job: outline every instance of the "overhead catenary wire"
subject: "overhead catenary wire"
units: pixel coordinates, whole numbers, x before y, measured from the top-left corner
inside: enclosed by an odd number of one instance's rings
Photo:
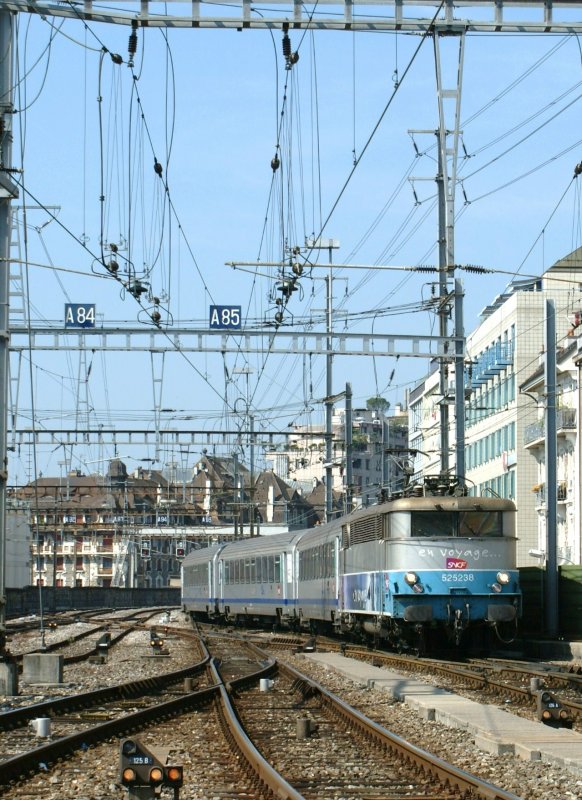
[[[297,315],[296,320],[296,321],[300,319],[299,318]],[[404,307],[404,304],[403,305]]]

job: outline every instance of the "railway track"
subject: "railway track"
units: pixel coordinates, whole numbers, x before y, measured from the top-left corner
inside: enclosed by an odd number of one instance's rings
[[[453,798],[465,793],[474,799],[517,800],[515,796],[409,746],[345,704],[307,677],[281,665],[249,643],[220,636],[205,637],[214,660],[209,666],[209,685],[119,717],[84,729],[0,763],[0,792],[15,799],[31,796],[31,784],[36,798],[55,796],[40,792],[40,786],[58,786],[59,798],[77,797],[62,779],[63,774],[82,776],[93,750],[109,783],[108,797],[124,796],[115,781],[115,763],[118,759],[118,738],[140,730],[146,740],[172,744],[184,763],[186,776],[181,796],[185,799],[214,796],[266,798],[337,797],[324,788],[341,783],[336,774],[339,748],[345,748],[350,740],[354,759],[361,765],[370,761],[368,749],[373,746],[375,770],[381,765],[382,780],[392,780],[390,797]],[[317,749],[289,731],[290,720],[305,719],[307,706],[320,717]],[[358,789],[353,774],[351,790],[344,780],[342,798],[382,797],[379,782],[362,773]],[[286,776],[280,776],[270,761],[277,761],[275,752],[268,752],[267,761],[258,753],[272,738],[288,745]],[[323,756],[328,765],[326,785],[320,768],[316,782],[313,765],[307,762],[304,754],[322,750],[323,740],[329,748]],[[278,691],[286,699],[287,717],[267,717],[265,706],[276,707]],[[261,681],[274,680],[280,687],[273,692],[260,692]],[[39,781],[39,764],[51,773],[49,780]],[[250,739],[238,718],[248,719]],[[205,758],[208,752],[208,777],[202,777]],[[195,764],[195,777],[188,779],[189,765]],[[59,760],[72,755],[72,760],[59,767]],[[411,794],[411,783],[414,777],[417,794]],[[231,705],[234,696],[237,708]]]
[[[279,664],[271,692],[261,692],[256,689],[235,698],[236,708],[245,726],[270,761],[307,800],[343,798],[396,798],[400,797],[453,798],[465,795],[477,798],[516,798],[513,794],[505,792],[411,745],[375,723],[293,668]]]
[[[544,689],[558,694],[560,702],[572,721],[575,730],[582,731],[582,675],[577,670],[571,671],[548,664],[535,664],[496,658],[484,659],[470,659],[462,662],[431,659],[372,650],[356,645],[346,645],[334,640],[320,638],[291,636],[275,636],[269,641],[265,639],[265,645],[278,651],[301,652],[307,645],[334,652],[342,652],[348,657],[364,661],[375,666],[390,668],[409,674],[424,676],[440,686],[459,692],[465,692],[481,701],[484,694],[498,700],[509,712],[525,708],[533,718],[536,712],[538,691]]]

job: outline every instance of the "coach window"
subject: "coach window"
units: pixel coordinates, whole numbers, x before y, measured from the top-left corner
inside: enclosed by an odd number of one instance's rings
[[[248,558],[244,559],[244,580],[243,582],[247,584],[250,582],[250,560],[251,559]]]
[[[238,559],[234,561],[234,583],[238,584],[240,581],[240,562]]]
[[[230,562],[226,561],[224,562],[223,563],[223,572],[224,582],[225,584],[229,584],[229,570]]]
[[[258,583],[262,583],[263,581],[262,560],[262,557],[260,556],[256,558],[256,582]]]
[[[254,584],[257,580],[256,569],[256,561],[253,557],[250,560],[250,583]]]
[[[262,573],[261,571],[262,578],[262,582],[268,582],[269,576],[268,570],[268,566],[269,556],[262,556]]]
[[[281,582],[281,558],[278,554],[274,559],[274,582],[279,583]]]

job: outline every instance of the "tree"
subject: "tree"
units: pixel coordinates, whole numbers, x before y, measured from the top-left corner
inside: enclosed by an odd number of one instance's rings
[[[366,401],[367,409],[371,411],[376,411],[382,414],[386,413],[390,406],[390,402],[384,398],[380,396],[372,396]]]

